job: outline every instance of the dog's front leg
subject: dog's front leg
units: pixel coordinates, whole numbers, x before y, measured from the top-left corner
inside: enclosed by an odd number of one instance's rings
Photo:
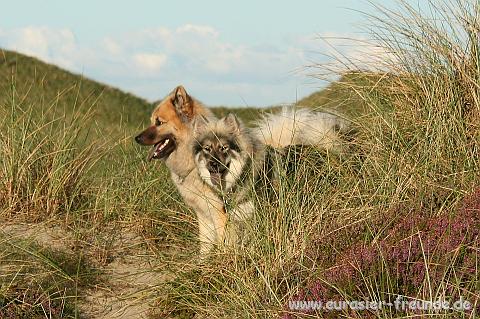
[[[212,213],[213,221],[213,225],[215,230],[216,238],[216,242],[218,245],[222,245],[224,243],[225,239],[225,235],[227,220],[227,215],[224,209],[223,205],[216,207]]]
[[[203,257],[207,255],[213,247],[213,245],[215,242],[215,234],[212,221],[209,215],[202,212],[197,214],[199,226],[199,233],[200,251],[200,255]]]
[[[197,213],[199,225],[200,255],[205,255],[212,249],[214,245],[220,245],[224,242],[225,236],[225,230],[227,219],[227,217],[221,202],[213,201],[205,201],[203,206]]]

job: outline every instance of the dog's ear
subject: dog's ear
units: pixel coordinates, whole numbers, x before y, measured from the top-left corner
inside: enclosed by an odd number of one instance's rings
[[[222,119],[222,121],[225,127],[231,132],[235,134],[237,134],[240,132],[241,128],[241,124],[239,120],[234,113],[229,113],[227,116]]]
[[[187,93],[184,87],[180,85],[173,90],[172,95],[172,102],[175,108],[176,112],[180,118],[184,123],[190,122],[193,118],[193,101],[191,97]]]
[[[198,134],[204,131],[209,123],[210,122],[208,118],[203,115],[201,115],[196,117],[195,117],[192,122],[192,126],[194,134]]]

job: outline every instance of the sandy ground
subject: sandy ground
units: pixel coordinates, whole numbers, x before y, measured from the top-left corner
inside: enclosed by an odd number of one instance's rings
[[[80,244],[82,245],[82,250],[87,258],[91,256],[102,272],[102,283],[86,291],[78,306],[82,318],[92,319],[103,318],[145,318],[152,306],[152,299],[155,295],[154,290],[157,285],[167,279],[164,269],[155,256],[147,247],[145,239],[126,229],[116,229],[105,235],[108,239],[107,253],[108,257],[99,263],[99,246],[88,241],[78,239],[78,234],[74,234],[58,226],[46,223],[36,224],[20,224],[8,223],[0,226],[0,231],[8,236],[35,241],[39,244],[57,250],[67,250]]]

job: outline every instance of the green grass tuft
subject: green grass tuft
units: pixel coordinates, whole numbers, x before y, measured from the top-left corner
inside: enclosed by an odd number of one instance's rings
[[[465,296],[478,308],[478,241],[469,225],[478,225],[478,206],[473,198],[467,212],[459,208],[478,186],[480,165],[479,40],[480,28],[479,9],[477,1],[446,1],[430,3],[430,11],[427,16],[402,1],[394,12],[377,5],[377,14],[367,16],[372,25],[369,33],[375,45],[387,54],[372,58],[376,72],[358,71],[362,67],[343,61],[350,69],[326,89],[297,102],[306,107],[334,109],[352,118],[356,133],[344,154],[332,154],[312,149],[292,149],[285,160],[279,159],[277,170],[279,179],[257,191],[252,199],[257,207],[254,217],[243,225],[242,244],[231,250],[217,250],[203,262],[197,259],[196,224],[194,215],[177,194],[162,163],[146,164],[145,149],[135,145],[132,138],[148,120],[152,105],[142,100],[15,53],[5,51],[0,57],[1,92],[0,97],[1,138],[0,179],[0,205],[3,219],[35,221],[54,217],[79,234],[86,229],[100,232],[110,224],[122,223],[150,238],[149,247],[165,265],[163,271],[172,275],[149,293],[157,300],[151,318],[172,318],[215,317],[221,318],[369,317],[396,318],[419,315],[430,316],[433,312],[420,314],[413,311],[343,311],[337,313],[299,312],[288,309],[288,301],[304,298],[316,287],[338,298],[350,300],[365,299],[384,300],[396,294],[407,294],[409,298],[427,300]],[[4,252],[0,251],[0,264],[19,266],[20,272],[10,268],[1,279],[0,312],[14,305],[17,316],[39,315],[38,309],[46,309],[46,302],[71,316],[75,315],[75,298],[98,278],[81,255],[58,254],[47,248],[21,244],[6,234]],[[458,230],[441,232],[441,246],[428,246],[439,232],[437,224],[444,219],[452,222],[447,226]],[[261,110],[233,109],[250,124]],[[388,256],[410,246],[400,264]],[[444,312],[441,317],[474,317],[479,314]],[[321,77],[326,67],[321,65],[312,71]],[[231,109],[217,108],[213,111],[220,117]],[[406,270],[421,274],[412,281]],[[35,290],[24,288],[35,281]],[[369,259],[357,265],[360,256]]]

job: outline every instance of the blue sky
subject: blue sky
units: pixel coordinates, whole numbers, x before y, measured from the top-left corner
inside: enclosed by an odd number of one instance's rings
[[[50,0],[36,1],[16,0],[0,4],[0,47],[19,51],[42,59],[94,79],[120,88],[151,100],[161,99],[176,85],[183,84],[192,95],[209,105],[260,106],[291,102],[318,89],[324,84],[307,76],[309,71],[304,67],[314,62],[322,63],[328,60],[323,54],[332,54],[332,48],[317,37],[359,38],[364,39],[367,35],[360,29],[365,22],[362,12],[372,13],[372,7],[367,1],[343,0],[251,1],[190,0],[162,1],[85,0],[81,1]],[[344,40],[332,41],[333,45],[338,45],[343,53],[354,52],[354,41]],[[393,6],[394,0],[382,1],[382,5]]]

